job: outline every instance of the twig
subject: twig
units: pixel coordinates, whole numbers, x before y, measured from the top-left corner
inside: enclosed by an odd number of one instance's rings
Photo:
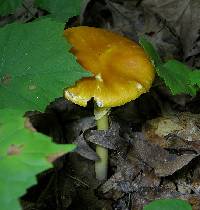
[[[77,178],[70,175],[66,175],[69,177],[76,181],[77,181],[86,187],[89,188],[89,185],[81,180]]]

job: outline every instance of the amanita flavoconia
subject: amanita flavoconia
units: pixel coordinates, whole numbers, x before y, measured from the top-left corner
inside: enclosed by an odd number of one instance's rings
[[[93,98],[96,103],[95,108],[95,113],[97,124],[97,130],[106,130],[109,128],[108,115],[108,110],[112,107],[119,106],[137,98],[142,94],[148,91],[150,88],[154,79],[155,72],[152,64],[142,48],[134,42],[118,34],[102,29],[92,27],[80,26],[66,29],[64,34],[67,39],[73,46],[71,52],[76,56],[78,61],[86,70],[91,72],[94,76],[89,78],[83,78],[77,82],[73,87],[66,89],[64,94],[65,98],[81,106],[87,106],[88,101]],[[106,179],[107,173],[108,157],[108,153],[107,149],[97,145],[96,151],[100,158],[95,164],[96,177],[100,180]]]

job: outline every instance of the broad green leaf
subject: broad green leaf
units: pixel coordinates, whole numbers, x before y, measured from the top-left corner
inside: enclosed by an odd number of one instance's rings
[[[22,3],[22,0],[0,0],[0,16],[4,16],[14,12]]]
[[[190,77],[192,70],[187,66],[180,62],[176,60],[171,60],[167,62],[156,67],[156,70],[159,76],[159,77],[163,79],[167,87],[171,90],[172,94],[179,94],[183,93],[193,95],[195,95],[197,90],[191,82]]]
[[[155,67],[160,66],[158,65],[162,64],[161,58],[160,57],[158,53],[155,49],[153,45],[143,37],[140,37],[139,42],[140,44],[144,49],[146,53],[150,58],[151,61]]]
[[[50,14],[50,16],[58,20],[65,22],[69,19],[68,18],[78,15],[79,15],[82,2],[84,1],[82,0],[61,0],[57,1],[53,0],[36,0],[36,5],[41,8],[48,11]]]
[[[190,80],[193,85],[198,85],[196,86],[200,87],[200,70],[194,70],[196,71],[191,72],[190,76]]]
[[[17,199],[25,193],[27,188],[35,184],[36,184],[36,180],[35,175],[47,169],[52,167],[52,164],[48,161],[48,157],[51,157],[51,155],[62,155],[74,149],[76,147],[73,145],[59,145],[52,142],[49,137],[36,132],[31,131],[25,127],[25,119],[21,116],[21,112],[15,110],[7,109],[0,109],[0,166],[1,170],[0,177],[0,201],[1,209],[6,210],[21,210],[19,203]]]
[[[190,204],[183,200],[175,199],[163,199],[159,200],[156,200],[152,202],[146,206],[145,206],[143,210],[192,210],[192,206],[191,208]]]
[[[25,24],[14,23],[6,26],[0,29],[0,108],[15,108],[23,110],[35,110],[35,109],[43,111],[46,105],[55,98],[63,95],[63,89],[72,85],[81,78],[86,76],[90,76],[90,74],[84,70],[76,61],[76,59],[72,54],[68,52],[71,47],[64,37],[63,33],[64,24],[53,21],[46,18],[31,23]]]
[[[159,55],[155,49],[152,44],[143,37],[140,37],[140,41],[139,39],[140,44],[144,49],[146,53],[147,53],[151,60],[159,77],[163,79],[167,87],[171,90],[172,94],[179,94],[183,93],[193,95],[195,95],[197,90],[195,86],[194,87],[195,80],[197,84],[197,82],[194,78],[192,83],[190,79],[192,74],[192,70],[187,66],[180,62],[176,60],[171,60],[165,63],[162,63],[162,61]]]

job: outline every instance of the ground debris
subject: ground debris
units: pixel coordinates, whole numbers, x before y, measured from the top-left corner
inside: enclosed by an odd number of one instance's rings
[[[96,154],[96,153],[88,144],[85,138],[85,133],[88,129],[89,130],[96,126],[95,125],[94,117],[83,117],[85,118],[75,120],[67,125],[65,129],[66,137],[68,139],[73,143],[77,145],[77,147],[75,151],[76,152],[81,155],[81,156],[90,160],[98,160],[99,158]]]
[[[198,155],[194,153],[192,154],[181,154],[183,155],[170,154],[170,152],[164,149],[158,145],[148,142],[141,133],[137,133],[133,142],[134,150],[134,151],[139,159],[140,159],[148,165],[153,168],[154,168],[155,174],[158,176],[167,176],[172,175],[172,174],[186,165],[194,158],[198,156]]]
[[[89,131],[85,133],[85,137],[87,140],[88,141],[93,143],[96,144],[100,145],[106,148],[115,150],[119,150],[120,147],[124,146],[125,141],[124,140],[121,136],[120,138],[119,129],[120,131],[120,126],[117,122],[113,121],[112,120],[109,130],[105,131],[99,130],[87,130]]]
[[[107,131],[100,131],[96,130],[95,121],[94,122],[94,117],[86,117],[84,118],[75,120],[69,124],[66,128],[66,138],[72,140],[72,143],[76,144],[78,148],[74,151],[78,153],[83,157],[94,161],[99,159],[94,150],[95,146],[97,144],[109,149],[121,151],[125,148],[126,148],[128,143],[125,139],[121,137],[119,132],[120,130],[120,124],[113,120],[112,119],[110,125],[110,129]]]
[[[171,29],[175,31],[176,35],[180,37],[181,43],[183,47],[184,55],[185,58],[199,54],[200,50],[200,44],[198,39],[199,37],[199,32],[200,26],[199,28],[200,15],[199,17],[200,2],[197,0],[184,0],[180,1],[174,0],[168,0],[164,2],[161,0],[151,1],[153,0],[144,0],[143,2],[142,0],[142,5],[161,17],[168,22]]]
[[[116,151],[112,153],[110,159],[112,165],[115,164],[116,168],[115,173],[97,190],[105,199],[112,199],[116,201],[114,205],[116,210],[126,209],[137,210],[142,210],[144,206],[155,199],[166,198],[177,198],[186,200],[193,205],[193,209],[199,209],[200,205],[199,192],[200,194],[200,169],[198,165],[199,159],[198,155],[196,151],[184,151],[180,154],[172,153],[166,149],[157,144],[152,143],[146,138],[142,132],[137,132],[128,137],[130,144],[128,147],[126,155]]]
[[[86,158],[90,160],[95,160],[95,161],[99,159],[99,158],[96,153],[86,142],[83,134],[79,135],[81,136],[78,136],[74,142],[75,145],[76,143],[77,147],[75,151],[76,152],[80,154],[81,156]]]
[[[188,151],[195,153],[196,151],[197,155],[200,151],[200,115],[198,114],[193,114],[188,112],[185,112],[181,113],[164,116],[147,121],[145,125],[143,127],[144,134],[147,139],[154,144],[156,144],[163,148],[168,149],[173,149],[180,152],[183,151]]]

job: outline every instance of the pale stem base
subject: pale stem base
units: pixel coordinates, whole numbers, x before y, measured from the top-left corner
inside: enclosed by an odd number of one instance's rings
[[[96,178],[99,180],[103,180],[107,179],[107,175],[108,161],[108,149],[98,145],[96,147],[96,152],[97,154],[100,158],[101,159],[95,162],[95,166]],[[106,114],[101,117],[100,119],[96,120],[97,126],[97,130],[107,130],[109,129],[108,114],[107,112]],[[98,112],[100,111],[101,113],[101,109],[98,108]],[[97,111],[96,109],[95,111]]]

